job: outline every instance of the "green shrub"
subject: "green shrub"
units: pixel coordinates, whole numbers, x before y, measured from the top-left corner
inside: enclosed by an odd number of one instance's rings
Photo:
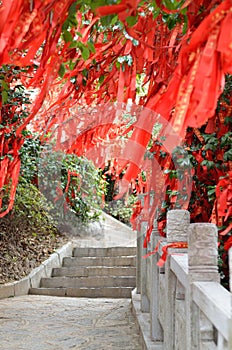
[[[63,193],[65,193],[65,198],[68,203],[69,209],[71,210],[81,223],[87,223],[99,219],[102,210],[103,198],[105,194],[105,182],[102,177],[100,172],[91,161],[84,157],[78,157],[74,155],[67,155],[63,158],[61,173],[61,185]],[[68,172],[70,172],[70,180],[68,184]]]
[[[1,219],[0,223],[1,227],[6,222],[13,227],[17,227],[21,231],[28,232],[28,234],[38,235],[43,234],[47,235],[51,234],[54,235],[58,233],[55,222],[49,212],[52,208],[52,207],[45,198],[34,185],[27,182],[21,177],[18,185],[13,210],[7,215]]]
[[[104,210],[109,214],[118,220],[130,226],[130,219],[132,215],[133,212],[133,208],[136,201],[136,196],[132,195],[129,195],[126,201],[125,198],[114,201],[114,200],[110,202],[106,203]]]
[[[78,157],[72,154],[64,154],[60,152],[53,152],[51,145],[42,145],[36,136],[26,139],[21,151],[21,159],[22,163],[21,170],[21,174],[25,181],[36,184],[41,192],[44,194],[48,201],[53,204],[53,208],[50,212],[59,224],[66,221],[75,225],[80,223],[85,224],[91,221],[99,219],[101,212],[102,204],[102,200],[105,193],[105,182],[102,177],[100,172],[91,161],[84,157]]]

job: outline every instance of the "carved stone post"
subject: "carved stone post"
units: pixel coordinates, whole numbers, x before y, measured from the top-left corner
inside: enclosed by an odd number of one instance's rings
[[[154,341],[159,342],[163,341],[163,330],[160,324],[158,315],[159,313],[159,301],[161,296],[159,294],[159,282],[160,284],[159,275],[160,270],[157,265],[158,259],[158,254],[154,254],[149,257],[151,261],[151,267],[152,271],[151,280],[151,288],[152,294],[151,292],[150,309],[150,323],[151,339]],[[151,236],[151,250],[153,251],[156,247],[161,237],[160,236],[157,227],[156,228],[157,223],[155,221],[154,225],[154,229]]]
[[[167,243],[178,242],[183,241],[187,241],[187,233],[189,228],[190,222],[190,214],[187,210],[183,210],[178,209],[174,210],[168,211],[167,216]]]
[[[229,250],[229,276],[230,290],[232,293],[232,246]]]
[[[168,250],[169,254],[165,266],[165,317],[164,340],[164,350],[173,350],[175,345],[175,318],[174,314],[175,310],[175,302],[176,282],[177,284],[176,278],[174,274],[170,268],[170,253],[182,253],[187,251],[187,249],[173,249],[171,248]],[[187,236],[188,230],[190,223],[190,215],[188,211],[184,210],[172,210],[167,213],[167,243],[182,242],[187,242]]]
[[[142,254],[142,249],[143,241],[141,229],[137,231],[137,244],[136,269],[136,290],[137,294],[140,294],[141,292],[141,272]]]
[[[217,228],[214,224],[206,223],[196,223],[190,225],[189,233],[188,252],[189,272],[191,281],[220,281],[218,271],[218,237]]]
[[[217,243],[218,239],[217,227],[213,224],[207,223],[195,223],[190,225],[189,230],[188,253],[189,275],[189,283],[186,297],[186,301],[187,341],[187,348],[190,350],[200,349],[200,328],[199,330],[200,318],[199,311],[193,301],[192,292],[192,286],[193,282],[200,281],[208,282],[206,281],[220,282],[218,271],[218,247]]]
[[[149,312],[150,308],[150,304],[147,293],[147,283],[148,285],[147,276],[147,267],[148,269],[147,263],[148,265],[147,259],[142,258],[141,261],[141,291],[140,289],[141,295],[141,311],[144,312]],[[142,243],[145,237],[147,226],[147,221],[146,223],[145,221],[141,223],[141,229]],[[142,245],[142,256],[146,255],[147,251]]]
[[[230,286],[231,296],[230,294],[231,300],[231,304],[230,302],[231,307],[230,314],[232,315],[232,246],[229,250],[229,278]],[[232,316],[229,324],[229,336],[228,347],[229,349],[232,348]]]

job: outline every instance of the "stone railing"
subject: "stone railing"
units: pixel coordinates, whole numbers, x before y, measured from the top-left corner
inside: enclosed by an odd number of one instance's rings
[[[137,289],[133,294],[133,305],[144,336],[143,349],[184,350],[220,350],[232,350],[232,294],[220,285],[218,266],[217,228],[214,224],[202,223],[190,224],[189,212],[182,210],[173,210],[168,212],[167,223],[167,239],[162,239],[155,230],[148,248],[144,249],[142,245],[147,223],[142,224],[141,230],[138,234],[137,261]],[[169,244],[178,242],[188,242],[188,248],[169,248],[167,258],[163,267],[158,267],[157,263],[163,252],[163,248]],[[157,253],[146,258],[142,257],[156,248],[159,241],[159,247]],[[232,260],[232,250],[229,258]]]

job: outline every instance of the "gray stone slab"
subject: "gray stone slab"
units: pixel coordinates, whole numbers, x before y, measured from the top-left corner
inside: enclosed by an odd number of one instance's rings
[[[11,297],[15,296],[14,295],[14,283],[6,283],[8,284],[0,285],[0,299]]]
[[[101,288],[67,288],[66,293],[67,296],[71,297],[75,297],[96,298],[130,298],[132,288],[126,287],[105,287]]]
[[[136,272],[136,268],[134,267],[99,267],[91,266],[93,267],[72,267],[66,268],[68,267],[57,268],[53,269],[52,275],[53,277],[70,276],[75,277],[75,276],[79,277],[96,276],[135,276]]]
[[[136,275],[136,268],[134,267],[128,267],[123,266],[119,267],[87,267],[87,270],[88,276],[126,276],[135,277]]]
[[[72,256],[73,248],[73,246],[71,242],[69,242],[55,252],[58,254],[59,258],[60,266],[62,266],[63,258],[65,257]]]
[[[40,286],[40,284],[41,278],[46,277],[45,265],[41,265],[40,266],[32,270],[32,271],[29,275],[30,285],[32,288],[36,288]]]
[[[31,295],[1,300],[0,303],[1,316],[0,339],[0,350],[65,350],[69,349],[80,350],[141,350],[134,317],[131,312],[131,303],[129,299],[108,299],[102,298],[98,299],[55,297]]]
[[[137,325],[141,338],[142,346],[142,350],[164,350],[163,343],[164,342],[155,342],[151,340],[150,333],[150,317],[149,313],[141,312],[141,307],[140,309],[141,301],[141,295],[136,293],[136,289],[135,288],[132,292],[132,310],[134,317],[135,315]]]
[[[86,267],[63,267],[59,268],[54,268],[52,272],[52,277],[72,276],[73,277],[87,277],[88,275],[88,268]]]
[[[136,255],[136,247],[118,247],[98,248],[83,248],[76,247],[73,251],[73,256],[76,257],[106,257],[131,256]]]
[[[15,296],[19,296],[28,294],[30,287],[30,280],[28,276],[18,281],[14,282],[14,294]]]
[[[45,267],[45,271],[46,277],[49,277],[53,274],[52,273],[53,268],[57,268],[61,266],[60,261],[60,260],[59,256],[57,252],[55,252],[46,260],[41,264]]]
[[[110,287],[135,287],[136,280],[135,276],[133,277],[128,276],[122,277],[118,276],[114,277],[106,276],[92,276],[88,277],[62,277],[42,278],[39,286],[47,288],[54,288],[83,287],[89,288]]]
[[[112,257],[114,258],[106,257],[100,257],[96,258],[92,257],[82,257],[78,258],[74,257],[65,257],[63,260],[63,265],[64,267],[75,266],[135,266],[136,264],[136,258],[134,257]]]
[[[66,288],[30,288],[29,293],[31,295],[37,295],[54,296],[66,296]]]

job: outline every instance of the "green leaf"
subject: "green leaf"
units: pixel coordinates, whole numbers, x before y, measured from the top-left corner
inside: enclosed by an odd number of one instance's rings
[[[63,63],[60,65],[60,67],[58,73],[61,78],[63,78],[63,77],[65,73],[65,67]]]
[[[168,9],[173,10],[175,9],[175,7],[172,1],[168,0],[163,0],[163,1],[165,5]]]
[[[73,16],[69,18],[69,25],[73,27],[76,27],[78,23],[76,18],[77,17]]]
[[[1,84],[4,90],[8,91],[9,89],[9,85],[3,80],[1,80]]]
[[[232,149],[228,150],[227,152],[225,152],[223,157],[224,161],[232,161]]]
[[[171,10],[175,10],[181,7],[185,1],[184,0],[178,1],[180,0],[163,0],[164,3],[167,8]]]
[[[116,15],[112,18],[111,23],[112,27],[113,26],[117,23],[118,19],[118,15]]]
[[[63,23],[62,27],[62,31],[67,30],[69,26],[69,21],[67,20]]]
[[[215,187],[217,186],[212,187],[214,188],[210,188],[207,192],[208,196],[211,196],[215,194]]]
[[[88,41],[87,43],[89,50],[93,53],[97,52],[96,51],[93,43]]]
[[[73,42],[69,45],[69,48],[75,48],[80,47],[79,42],[75,41],[71,41]]]
[[[72,70],[74,69],[76,62],[75,62],[71,60],[69,63],[69,69]]]
[[[206,169],[210,169],[214,168],[215,165],[213,161],[205,160],[204,159],[201,163],[201,166],[205,166],[208,168]]]
[[[186,34],[188,27],[188,19],[187,15],[184,15],[184,22],[182,32],[183,35]]]
[[[96,8],[101,6],[113,4],[116,1],[112,0],[114,1],[107,0],[109,1],[101,0],[91,0],[87,2],[89,3],[89,5],[93,11],[94,10],[96,9]],[[86,4],[87,1],[79,0],[78,3],[82,3]]]
[[[8,94],[6,90],[3,90],[2,93],[2,104],[6,104],[8,100]]]
[[[115,20],[115,14],[111,15],[108,15],[103,17],[102,16],[100,20],[102,25],[106,27],[113,25],[116,23]]]
[[[102,84],[104,80],[105,76],[103,75],[102,74],[99,78],[99,83]]]
[[[73,2],[75,3],[72,3],[69,9],[69,15],[73,15],[76,14],[77,10],[77,1]]]
[[[177,159],[177,163],[182,167],[189,167],[190,165],[190,161],[188,157],[184,157],[186,158],[179,158]]]
[[[71,42],[72,42],[73,38],[70,32],[66,30],[64,30],[63,35],[63,37],[66,43]]]
[[[126,19],[127,24],[128,22],[129,27],[130,27],[134,26],[137,22],[138,21],[138,17],[136,16],[128,16]]]
[[[227,132],[226,134],[221,137],[221,145],[220,143],[221,147],[223,147],[230,146],[232,142],[232,132]]]
[[[86,78],[88,78],[88,74],[89,74],[88,70],[85,68],[84,70],[83,68],[82,75]]]
[[[82,56],[85,61],[89,58],[90,54],[90,52],[88,48],[84,46],[81,48],[82,54]]]

